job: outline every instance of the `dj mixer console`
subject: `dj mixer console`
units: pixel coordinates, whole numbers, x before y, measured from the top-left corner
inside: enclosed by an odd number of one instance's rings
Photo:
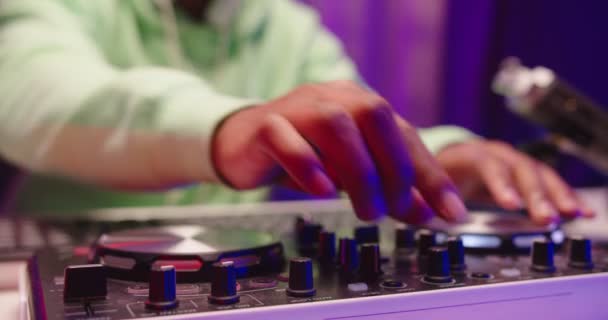
[[[348,206],[328,205],[321,208],[289,204],[281,206],[229,207],[213,211],[203,207],[109,210],[98,215],[107,220],[89,224],[55,223],[53,227],[71,237],[71,242],[38,251],[29,261],[27,273],[29,317],[37,319],[418,319],[508,319],[515,318],[608,319],[608,307],[605,302],[608,291],[608,250],[583,236],[563,233],[557,226],[539,227],[531,225],[525,217],[516,213],[477,212],[470,223],[461,226],[437,225],[418,229],[385,221],[377,225],[366,225],[357,221]],[[113,217],[129,217],[140,222],[112,222]],[[160,220],[154,217],[173,217]]]

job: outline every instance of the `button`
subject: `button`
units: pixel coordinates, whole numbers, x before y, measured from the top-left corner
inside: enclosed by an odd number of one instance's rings
[[[258,279],[253,279],[249,281],[249,286],[253,288],[272,288],[277,286],[278,282],[276,279],[268,278],[256,278]]]
[[[74,301],[102,299],[106,297],[107,293],[107,282],[104,267],[100,264],[89,264],[85,265],[77,265],[69,266],[64,269],[64,286],[63,297],[66,302]]]
[[[483,272],[474,272],[470,274],[470,278],[479,279],[492,279],[493,277],[491,274]]]
[[[368,290],[369,289],[367,284],[362,282],[357,282],[359,283],[350,283],[347,285],[347,289],[352,292],[363,292]]]
[[[201,261],[193,259],[194,260],[158,260],[153,263],[152,267],[157,267],[170,265],[174,267],[178,272],[195,272],[200,270],[203,264]]]
[[[406,284],[403,282],[395,280],[387,280],[380,283],[380,286],[385,289],[398,289],[406,287]]]
[[[502,276],[511,278],[512,277],[517,277],[521,276],[521,272],[519,269],[515,268],[504,268],[499,270],[499,272]]]
[[[179,303],[176,296],[176,269],[172,266],[159,266],[151,268],[153,269],[150,271],[149,290],[148,298],[145,303],[146,307],[155,310],[168,310],[177,307]]]
[[[227,305],[236,303],[241,299],[237,293],[236,271],[233,262],[217,262],[212,265],[212,273],[213,277],[211,283],[211,292],[208,297],[208,301],[213,304],[222,305]]]

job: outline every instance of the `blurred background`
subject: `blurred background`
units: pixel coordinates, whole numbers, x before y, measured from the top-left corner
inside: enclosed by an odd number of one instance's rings
[[[542,138],[543,131],[512,114],[505,108],[503,100],[490,92],[491,80],[503,58],[509,56],[519,57],[526,66],[542,65],[552,69],[562,78],[603,106],[608,106],[608,82],[601,77],[608,74],[608,1],[527,0],[463,0],[459,1],[439,0],[353,0],[345,1],[301,0],[319,11],[324,24],[341,39],[368,84],[391,102],[395,108],[409,120],[422,127],[440,124],[453,124],[465,127],[485,137],[506,140],[520,146]],[[557,167],[569,182],[577,186],[606,185],[606,178],[575,159],[566,156],[558,158]]]
[[[536,141],[543,136],[543,131],[512,114],[504,106],[503,100],[491,92],[490,84],[501,60],[508,56],[517,56],[528,66],[542,65],[553,69],[561,77],[603,106],[608,106],[608,83],[602,77],[608,74],[608,1],[528,0],[340,0],[298,0],[318,10],[325,25],[344,43],[346,51],[353,58],[366,82],[391,102],[398,111],[417,126],[424,127],[441,124],[455,124],[469,129],[485,137],[505,140],[518,145]],[[606,184],[607,178],[572,157],[562,156],[557,163],[558,170],[575,186],[593,186]],[[16,170],[5,163],[0,163],[0,190],[14,182]],[[11,193],[1,192],[0,197],[9,197]]]

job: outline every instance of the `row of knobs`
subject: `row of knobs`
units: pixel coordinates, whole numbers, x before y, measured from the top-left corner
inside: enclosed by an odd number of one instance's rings
[[[382,273],[380,252],[378,244],[377,229],[365,227],[364,231],[355,232],[355,239],[345,238],[339,239],[337,252],[335,233],[320,231],[318,235],[318,248],[317,255],[320,265],[335,270],[336,264],[341,276],[350,277],[356,275],[360,279],[366,281],[377,279]],[[466,269],[464,247],[460,238],[450,236],[444,246],[437,246],[435,233],[425,230],[418,231],[417,247],[414,230],[408,229],[398,229],[396,235],[396,249],[409,251],[417,248],[419,261],[425,261],[426,271],[423,280],[432,283],[448,283],[453,281],[452,274],[459,273]],[[80,301],[104,298],[107,294],[105,269],[98,264],[69,266],[64,271],[64,301]],[[150,271],[149,294],[146,304],[149,309],[162,310],[172,309],[178,306],[176,291],[176,272],[174,266],[159,266]],[[208,298],[210,303],[220,305],[237,303],[240,299],[237,292],[236,271],[232,262],[217,262],[212,265],[212,275],[211,292]],[[303,257],[290,259],[288,287],[285,292],[290,296],[303,297],[315,295],[312,258]],[[554,272],[554,244],[547,240],[538,240],[533,243],[531,256],[532,260],[531,269],[537,272]],[[569,267],[583,269],[593,269],[590,240],[583,238],[570,238]]]
[[[419,233],[418,244],[418,253],[419,259],[426,262],[426,272],[423,278],[424,282],[439,284],[453,282],[453,274],[462,272],[466,269],[465,258],[465,250],[461,239],[457,237],[449,237],[445,246],[437,246],[435,233],[423,230]],[[339,271],[342,276],[353,276],[357,271],[361,280],[375,280],[382,273],[380,265],[381,258],[378,243],[364,243],[360,245],[360,257],[357,240],[344,238],[339,241],[338,260]],[[177,300],[175,294],[175,269],[171,266],[165,266],[158,270],[153,270],[150,283],[150,296],[147,302],[148,307],[162,310],[177,306]],[[237,291],[235,270],[232,262],[217,263],[213,264],[213,279],[211,285],[211,293],[208,297],[209,303],[222,305],[235,303],[239,301]],[[290,259],[287,294],[296,297],[306,297],[313,296],[316,292],[313,279],[313,260],[307,257],[298,257]],[[539,272],[555,272],[554,259],[554,244],[547,240],[538,240],[533,243],[532,252],[532,270]],[[593,267],[591,252],[591,243],[588,239],[580,238],[570,238],[570,267],[588,269]],[[335,234],[328,232],[320,232],[319,237],[319,262],[323,265],[335,265]]]

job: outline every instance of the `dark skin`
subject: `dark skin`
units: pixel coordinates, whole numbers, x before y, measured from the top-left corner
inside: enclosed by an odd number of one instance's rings
[[[416,224],[436,214],[450,221],[461,221],[466,213],[462,203],[456,194],[456,188],[468,199],[492,198],[499,205],[508,209],[527,207],[533,220],[540,224],[557,221],[560,217],[593,216],[593,212],[584,205],[557,173],[545,165],[537,162],[507,145],[496,141],[476,140],[448,147],[434,157],[424,148],[412,126],[399,116],[385,100],[350,82],[337,82],[305,85],[273,101],[237,112],[226,119],[215,137],[213,155],[218,171],[236,189],[250,189],[266,184],[266,177],[277,172],[287,173],[297,186],[313,194],[326,195],[334,193],[336,188],[344,189],[350,196],[359,217],[365,220],[372,220],[387,214],[398,220]],[[194,21],[204,23],[212,0],[174,0],[175,6]],[[367,145],[367,141],[383,142]],[[365,178],[373,182],[361,183]]]
[[[176,7],[180,9],[195,21],[202,22],[205,20],[205,15],[208,10],[212,0],[175,0]]]

